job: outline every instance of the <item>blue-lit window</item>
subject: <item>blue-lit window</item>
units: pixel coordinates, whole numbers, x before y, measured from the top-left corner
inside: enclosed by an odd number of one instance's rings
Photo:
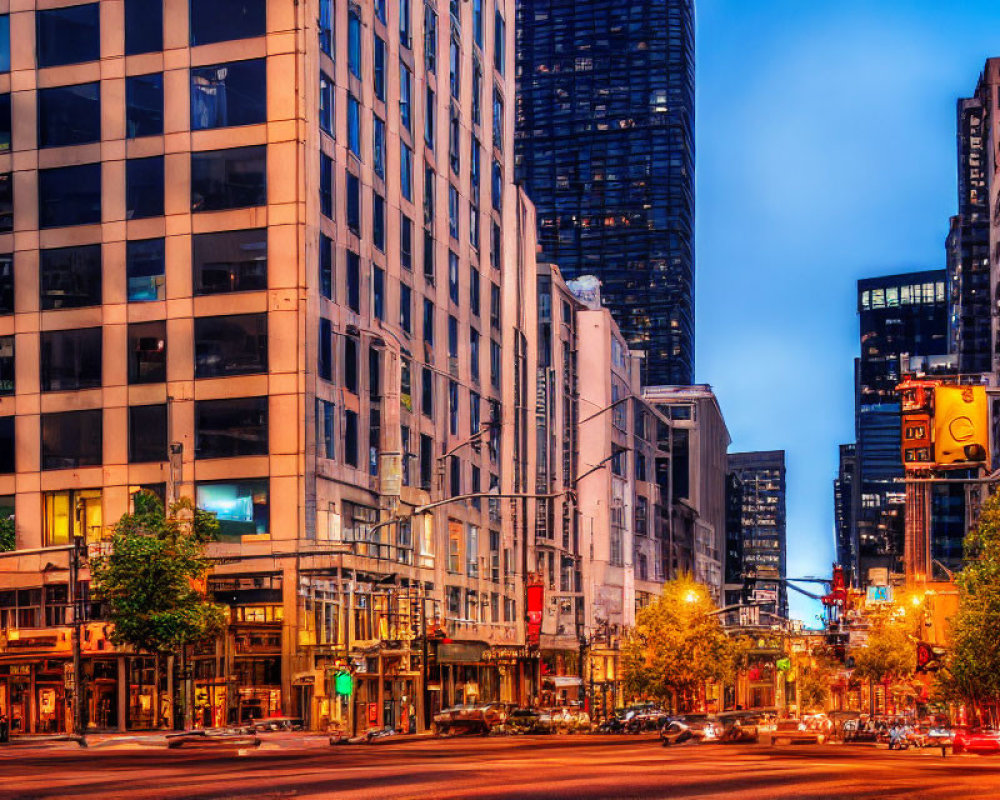
[[[373,267],[372,272],[372,312],[374,317],[379,320],[384,321],[385,317],[385,271],[378,267]]]
[[[124,7],[125,29],[125,55],[131,55],[159,51],[163,49],[163,0],[125,0]]]
[[[380,195],[376,193],[373,196],[373,219],[372,223],[373,237],[373,243],[378,250],[385,252],[385,238],[386,234],[385,225],[385,199]]]
[[[128,159],[126,163],[126,219],[137,219],[162,216],[164,212],[164,156],[154,156],[140,159]]]
[[[320,153],[320,209],[322,214],[328,218],[332,219],[333,215],[332,167],[332,159],[324,153]]]
[[[38,67],[49,67],[100,60],[100,31],[98,2],[54,9],[38,10],[35,15],[37,55]]]
[[[494,159],[492,167],[491,196],[493,208],[498,211],[502,211],[503,183],[503,175],[502,168],[499,162]]]
[[[400,152],[400,174],[401,194],[407,200],[412,202],[413,198],[413,151],[406,145],[401,143]]]
[[[433,74],[436,72],[437,57],[437,41],[438,37],[437,30],[438,24],[436,12],[432,9],[430,5],[424,5],[424,46],[425,68],[428,73]]]
[[[504,104],[502,95],[499,88],[495,88],[493,99],[493,118],[492,122],[493,136],[493,146],[502,152],[504,148]]]
[[[478,59],[474,56],[473,60],[472,83],[472,120],[474,124],[481,125],[482,119],[482,69]]]
[[[345,281],[348,307],[356,313],[360,313],[360,256],[356,253],[352,251],[347,251]]]
[[[449,184],[449,233],[451,237],[457,239],[459,236],[459,194],[457,188]]]
[[[332,5],[332,0],[320,0],[318,29],[319,27],[319,39],[320,49],[329,56],[333,57],[333,43],[334,37]]]
[[[473,36],[475,43],[478,47],[482,48],[483,44],[483,0],[473,0],[473,9],[472,13],[473,27]]]
[[[412,331],[412,292],[411,287],[401,282],[400,287],[400,327],[408,336]]]
[[[387,4],[386,0],[374,0],[374,8],[376,19],[384,25],[387,21],[387,12],[386,8]]]
[[[333,297],[333,258],[334,252],[332,239],[321,232],[319,236],[319,281],[322,296],[332,300]]]
[[[374,36],[374,48],[373,52],[374,60],[374,87],[375,97],[380,101],[385,102],[386,96],[386,67],[387,63],[386,46],[384,40],[376,34]]]
[[[399,25],[401,45],[409,50],[412,46],[411,9],[410,0],[400,0],[399,5]]]
[[[262,36],[266,33],[266,0],[190,0],[190,44],[201,45],[230,40],[236,40]]]
[[[319,99],[319,121],[321,129],[330,136],[334,135],[333,125],[334,117],[334,88],[332,80],[324,73],[320,72]]]
[[[163,134],[163,77],[161,72],[143,75],[126,77],[126,138],[134,138]]]
[[[358,100],[352,95],[348,93],[348,145],[350,150],[357,158],[361,159],[360,143],[361,139],[360,124],[360,106]]]
[[[191,195],[192,211],[197,212],[267,205],[266,178],[266,145],[244,147],[191,153]]]
[[[265,59],[244,60],[191,69],[191,130],[199,130],[255,124],[266,122],[266,68]]]
[[[39,228],[46,228],[101,223],[101,163],[93,163],[80,165],[38,170]]]
[[[450,76],[450,91],[453,98],[459,99],[460,95],[461,65],[461,52],[459,42],[454,38],[450,38],[450,56],[449,60]]]
[[[361,218],[361,187],[359,178],[348,170],[346,178],[346,219],[348,227],[354,234],[360,236]]]
[[[494,62],[496,70],[502,75],[504,74],[505,62],[505,22],[498,8],[495,12],[494,43]]]
[[[215,515],[219,523],[218,538],[222,541],[239,541],[243,535],[260,535],[269,533],[269,488],[267,478],[256,480],[246,480],[227,482],[199,482],[196,487],[196,504],[199,509]]]
[[[5,73],[10,71],[10,46],[9,23],[9,16],[5,15],[0,15],[0,73]]]
[[[451,358],[457,358],[459,346],[458,343],[459,338],[458,333],[458,320],[454,315],[448,315],[448,353]]]
[[[45,148],[99,142],[101,137],[101,111],[99,82],[54,87],[39,90],[37,95],[38,109],[38,147]]]
[[[412,131],[412,74],[405,64],[400,63],[400,124],[408,131]]]
[[[425,113],[424,117],[425,125],[424,134],[426,146],[433,151],[435,144],[435,121],[436,117],[435,112],[435,94],[433,89],[427,85],[426,92]]]
[[[165,299],[165,254],[163,238],[127,241],[126,251],[127,291],[128,302],[147,302]]]
[[[448,273],[449,281],[449,296],[452,302],[458,304],[460,295],[459,276],[459,256],[453,251],[449,250],[449,269]]]
[[[405,269],[412,270],[413,266],[413,224],[411,220],[405,213],[401,213],[400,244],[400,265]]]
[[[380,178],[384,180],[386,175],[386,142],[385,123],[377,115],[373,117],[373,168],[375,172]]]
[[[351,74],[360,79],[361,77],[362,42],[361,37],[361,22],[358,9],[352,7],[349,12],[348,21],[348,66]]]
[[[449,132],[449,162],[452,173],[458,176],[460,169],[460,138],[461,128],[458,109],[453,103],[450,109]]]

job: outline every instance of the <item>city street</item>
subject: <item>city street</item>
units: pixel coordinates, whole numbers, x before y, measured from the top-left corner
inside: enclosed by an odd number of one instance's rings
[[[994,798],[1000,779],[1000,758],[965,756],[942,758],[939,751],[890,752],[882,749],[836,745],[771,747],[739,746],[685,746],[666,749],[650,737],[560,736],[433,740],[382,745],[326,747],[317,738],[267,739],[261,749],[249,754],[172,751],[156,748],[126,750],[109,748],[91,750],[15,748],[0,751],[0,798],[199,798],[497,798],[880,798]]]

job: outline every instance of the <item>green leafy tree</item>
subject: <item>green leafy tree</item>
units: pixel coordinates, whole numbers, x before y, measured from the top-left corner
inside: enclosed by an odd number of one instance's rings
[[[982,504],[978,527],[967,535],[965,542],[965,565],[955,578],[959,591],[959,607],[952,624],[952,650],[939,680],[944,696],[970,704],[993,723],[997,722],[1000,699],[1000,648],[997,641],[1000,628],[1000,496],[994,495]]]
[[[800,711],[823,711],[830,699],[831,691],[830,687],[834,678],[834,670],[828,659],[821,657],[816,657],[810,665],[801,667],[797,670],[796,691],[797,700]]]
[[[904,605],[889,608],[871,616],[867,645],[854,652],[855,663],[854,678],[882,684],[893,680],[904,681],[912,676],[916,668],[916,642],[921,615],[919,607]]]
[[[741,663],[744,649],[726,635],[715,612],[716,608],[704,586],[695,582],[689,575],[664,583],[662,593],[650,604],[638,612],[635,626],[628,634],[622,648],[623,677],[626,691],[636,696],[651,698],[680,710],[689,710],[706,682],[732,679]]]
[[[4,552],[13,551],[16,547],[16,534],[14,518],[11,516],[0,519],[0,552]]]
[[[167,514],[155,494],[142,492],[136,496],[134,512],[122,517],[115,526],[110,555],[92,559],[90,564],[95,599],[106,604],[113,627],[110,638],[116,645],[128,645],[140,651],[162,655],[181,654],[186,646],[215,638],[226,629],[226,608],[206,599],[201,589],[210,565],[204,553],[205,543],[215,537],[218,525],[213,516],[198,513],[188,498],[172,505]]]

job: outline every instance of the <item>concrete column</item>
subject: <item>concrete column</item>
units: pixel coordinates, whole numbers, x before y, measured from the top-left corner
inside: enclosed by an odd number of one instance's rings
[[[117,703],[118,707],[117,722],[117,728],[119,732],[126,732],[126,721],[128,709],[128,679],[126,667],[126,656],[122,656],[117,659]]]

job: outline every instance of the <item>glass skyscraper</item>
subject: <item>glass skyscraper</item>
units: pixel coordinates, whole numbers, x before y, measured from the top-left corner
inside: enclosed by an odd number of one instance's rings
[[[639,0],[630,4],[600,0],[523,0],[518,5],[518,93],[516,145],[519,177],[536,206],[542,256],[557,263],[568,278],[591,273],[601,278],[603,300],[609,306],[630,346],[646,352],[644,381],[648,384],[691,384],[694,372],[694,0]]]

